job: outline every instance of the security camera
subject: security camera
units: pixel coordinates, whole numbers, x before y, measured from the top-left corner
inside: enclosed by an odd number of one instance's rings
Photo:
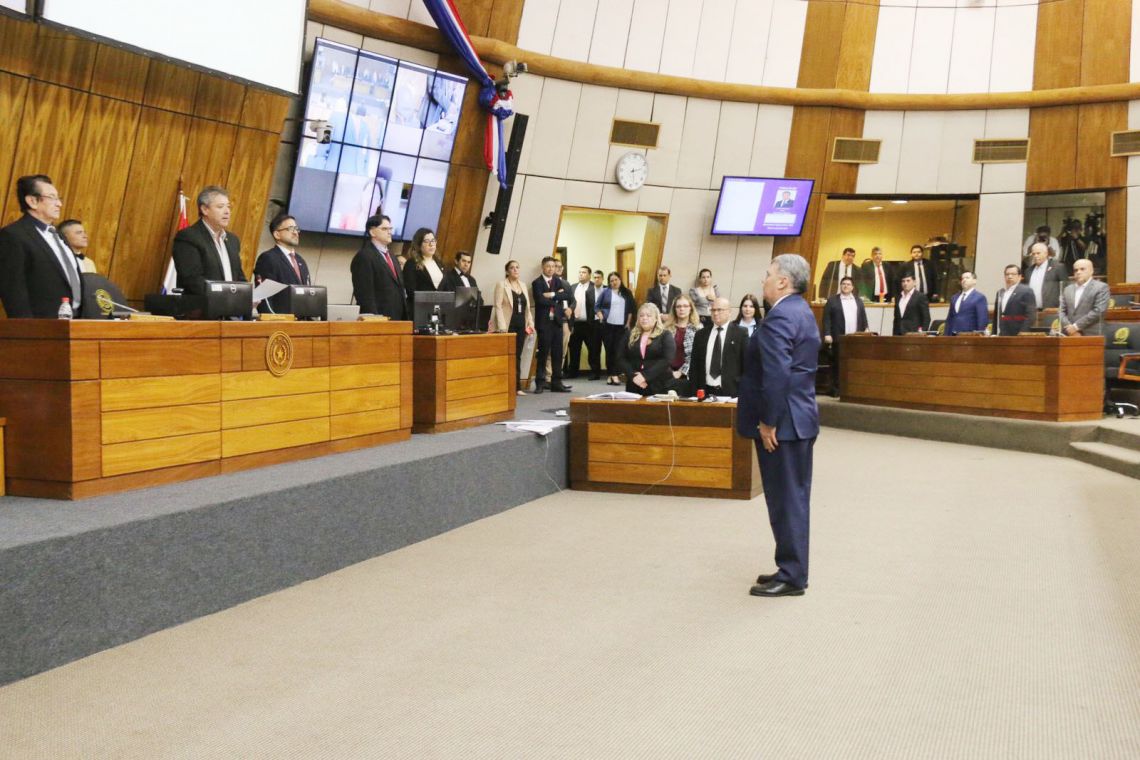
[[[515,60],[510,60],[503,65],[503,74],[509,79],[528,72],[528,65],[524,62],[519,62]]]
[[[308,124],[307,130],[316,137],[318,143],[323,144],[327,144],[331,142],[332,128],[327,120],[319,119],[306,120]]]

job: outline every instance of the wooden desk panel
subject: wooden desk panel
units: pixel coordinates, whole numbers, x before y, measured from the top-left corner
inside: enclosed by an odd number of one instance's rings
[[[336,323],[178,322],[142,323],[103,321],[0,320],[0,413],[9,417],[6,471],[9,492],[22,495],[75,498],[173,482],[407,439],[411,432],[411,323],[402,322]],[[271,368],[266,347],[277,332],[287,335],[291,365]]]
[[[958,336],[954,337],[852,335],[844,338],[840,382],[841,402],[1026,419],[1061,421],[1096,420],[1102,417],[1104,339],[1100,337],[1057,338],[1038,335],[1007,337]]]
[[[579,490],[750,499],[763,492],[753,442],[735,434],[736,405],[687,402],[613,401],[573,399],[571,405],[570,479],[572,488]]]
[[[413,381],[415,389],[413,411],[413,430],[417,433],[443,432],[512,419],[517,404],[514,352],[514,335],[506,332],[473,335],[431,336],[413,336]]]

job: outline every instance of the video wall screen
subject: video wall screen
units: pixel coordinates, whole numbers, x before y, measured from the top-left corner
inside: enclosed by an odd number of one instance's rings
[[[723,180],[711,231],[712,235],[739,235],[798,236],[801,232],[811,198],[814,181],[809,179],[765,178],[725,176]]]
[[[302,230],[357,236],[363,234],[366,219],[378,209],[392,219],[395,239],[410,238],[419,227],[437,228],[467,78],[325,40],[316,40],[307,101],[289,207]],[[309,128],[315,119],[329,123],[329,142],[322,144]]]

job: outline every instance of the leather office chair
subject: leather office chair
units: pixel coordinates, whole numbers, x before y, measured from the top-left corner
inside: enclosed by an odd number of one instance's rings
[[[1140,417],[1140,407],[1133,401],[1113,399],[1113,391],[1140,391],[1140,323],[1106,323],[1105,328],[1105,357],[1104,361],[1106,388],[1106,413],[1114,414],[1121,419],[1127,414]]]

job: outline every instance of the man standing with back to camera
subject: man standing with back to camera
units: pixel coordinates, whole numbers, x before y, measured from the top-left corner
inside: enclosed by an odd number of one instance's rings
[[[764,597],[803,595],[808,585],[808,558],[813,449],[820,428],[814,385],[821,337],[810,307],[802,296],[809,284],[810,268],[806,260],[795,253],[777,256],[768,268],[763,287],[764,299],[772,305],[752,336],[745,355],[744,372],[740,382],[737,415],[737,432],[744,437],[755,439],[769,519],[775,541],[776,573],[759,575],[749,594]]]

